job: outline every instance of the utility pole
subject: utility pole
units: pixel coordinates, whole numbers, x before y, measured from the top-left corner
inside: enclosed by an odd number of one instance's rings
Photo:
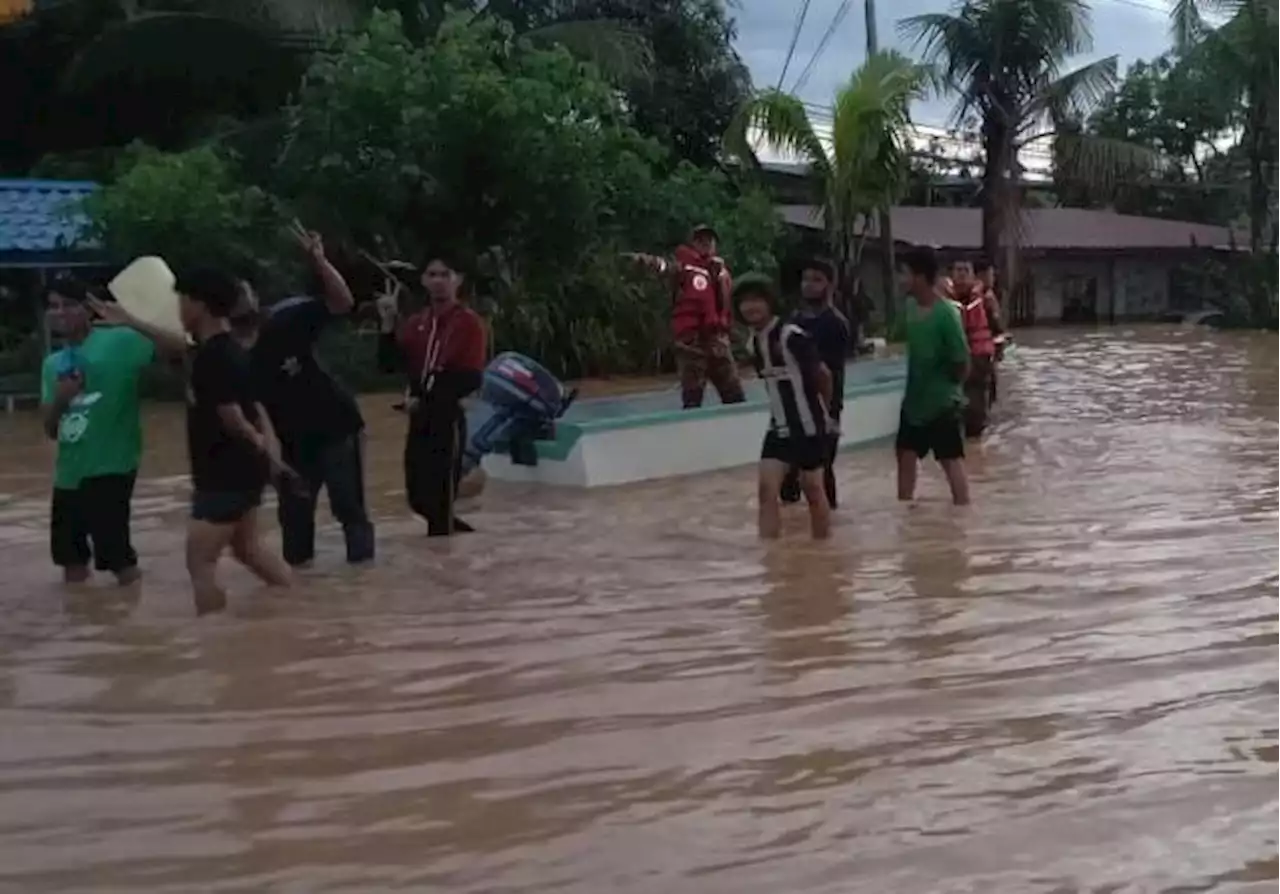
[[[894,320],[896,309],[896,268],[891,216],[890,209],[885,209],[880,212],[879,227],[881,239],[882,285],[884,304],[884,319],[887,331]],[[878,52],[878,44],[875,0],[864,0],[867,58]]]

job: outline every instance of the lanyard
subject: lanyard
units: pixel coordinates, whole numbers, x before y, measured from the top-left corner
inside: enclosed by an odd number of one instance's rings
[[[443,347],[448,341],[452,331],[453,318],[456,312],[456,307],[448,313],[442,332],[441,319],[437,314],[432,313],[431,326],[427,340],[427,346],[419,381],[420,389],[423,394],[429,392],[433,385]]]

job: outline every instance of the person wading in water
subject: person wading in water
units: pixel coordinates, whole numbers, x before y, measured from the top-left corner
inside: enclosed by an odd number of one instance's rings
[[[820,475],[829,454],[829,437],[832,427],[828,409],[832,394],[831,375],[820,356],[814,339],[799,326],[779,320],[774,309],[776,294],[768,276],[748,273],[736,286],[733,296],[743,320],[752,330],[749,348],[756,371],[766,388],[770,410],[770,422],[762,447],[758,481],[759,531],[761,538],[776,539],[781,531],[780,489],[784,475],[793,466],[800,468],[800,485],[808,504],[812,535],[816,540],[829,537],[830,512]]]
[[[814,340],[819,356],[831,376],[832,390],[828,408],[832,426],[828,436],[828,453],[823,468],[823,484],[829,506],[833,509],[837,507],[837,495],[833,464],[839,446],[840,434],[839,424],[842,410],[846,363],[851,349],[852,328],[848,320],[833,304],[835,277],[833,264],[821,259],[810,259],[804,263],[801,274],[801,306],[790,321],[805,330]],[[800,500],[799,466],[792,466],[783,482],[781,494],[783,502],[794,503]]]
[[[981,436],[987,424],[991,384],[994,371],[996,349],[993,330],[987,316],[987,289],[975,277],[972,263],[967,260],[957,260],[951,265],[952,299],[959,309],[970,354],[969,373],[964,385],[965,405],[963,416],[966,437],[977,438]]]
[[[221,611],[227,599],[215,576],[219,557],[229,546],[234,557],[268,585],[287,588],[292,580],[288,566],[262,543],[258,516],[263,490],[270,479],[281,481],[296,475],[282,461],[280,446],[265,408],[255,399],[250,357],[229,331],[228,319],[242,301],[242,285],[234,276],[217,270],[197,270],[177,276],[174,288],[180,298],[180,315],[184,329],[194,337],[197,345],[191,359],[188,387],[187,429],[193,490],[186,554],[197,614]]]
[[[304,296],[287,298],[261,310],[251,284],[241,281],[241,299],[230,320],[232,333],[250,355],[255,388],[267,411],[281,446],[284,462],[299,474],[289,487],[280,488],[277,510],[284,558],[291,567],[307,566],[314,559],[316,506],[320,489],[326,489],[332,513],[342,526],[348,563],[357,564],[374,559],[375,533],[366,509],[364,486],[364,421],[354,398],[320,363],[315,352],[316,343],[329,322],[349,314],[355,301],[342,275],[327,259],[321,237],[294,224],[294,235],[309,258],[320,299]]]
[[[903,309],[907,352],[907,379],[896,443],[898,500],[914,500],[919,461],[932,453],[944,470],[955,505],[969,504],[969,486],[964,463],[965,450],[960,413],[964,400],[962,388],[969,372],[969,350],[957,304],[939,293],[937,257],[932,249],[921,247],[908,252],[900,258],[905,290],[910,294]]]
[[[475,530],[454,515],[454,503],[461,470],[462,450],[468,434],[462,399],[481,387],[486,351],[485,325],[474,311],[457,300],[463,277],[456,265],[439,256],[428,261],[420,278],[429,298],[428,307],[402,321],[398,335],[409,378],[409,398],[406,405],[409,420],[404,456],[406,492],[411,509],[427,521],[429,536],[443,536]]]
[[[701,407],[708,380],[716,390],[723,404],[742,403],[745,396],[733,354],[730,338],[732,315],[729,299],[732,286],[731,275],[724,261],[717,254],[717,232],[707,224],[693,228],[689,241],[675,250],[673,260],[646,255],[630,255],[670,280],[673,292],[672,327],[683,405],[685,409]]]
[[[996,402],[998,390],[997,384],[998,364],[1003,358],[1005,345],[1007,341],[1007,329],[1005,325],[998,293],[996,289],[996,273],[994,265],[987,259],[981,258],[974,262],[975,275],[979,288],[984,289],[984,300],[988,320],[995,344],[995,361],[990,378],[988,396],[991,405]]]
[[[110,572],[122,586],[139,579],[138,558],[132,545],[130,527],[131,501],[141,456],[142,434],[138,388],[141,372],[157,354],[151,339],[123,325],[93,326],[93,310],[110,304],[93,298],[84,284],[70,278],[57,281],[49,291],[46,317],[51,331],[65,340],[65,347],[44,360],[41,377],[41,402],[45,434],[57,442],[50,524],[50,544],[53,563],[62,568],[65,582],[76,583],[88,580],[90,559],[98,571]]]

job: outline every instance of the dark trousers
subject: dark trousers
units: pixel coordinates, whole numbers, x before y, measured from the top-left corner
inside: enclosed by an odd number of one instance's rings
[[[431,419],[411,419],[404,452],[405,487],[409,505],[414,512],[426,520],[429,536],[446,536],[469,528],[454,517],[454,503],[461,474],[462,449],[467,437],[466,417],[460,407],[445,414],[436,413]]]
[[[987,426],[991,401],[995,366],[993,358],[989,356],[973,356],[970,363],[970,372],[964,386],[966,404],[963,414],[964,427],[966,437],[975,438],[981,436]]]
[[[833,508],[837,508],[837,496],[833,465],[838,449],[840,436],[836,434],[828,437],[827,453],[823,467],[823,485],[829,505]],[[801,490],[799,481],[800,471],[799,467],[793,465],[788,470],[781,487],[781,498],[783,502],[792,503],[799,502],[801,495]]]
[[[323,487],[327,492],[331,511],[343,528],[347,561],[354,563],[372,560],[375,552],[374,530],[365,506],[362,433],[307,449],[286,450],[287,459],[302,480],[279,488],[278,516],[282,531],[283,556],[290,565],[302,564],[314,559],[315,515],[319,492]]]
[[[53,489],[50,525],[50,545],[53,562],[63,568],[87,568],[91,559],[98,570],[120,574],[137,565],[138,557],[131,544],[130,527],[131,501],[137,472],[96,476],[83,479],[76,489]]]

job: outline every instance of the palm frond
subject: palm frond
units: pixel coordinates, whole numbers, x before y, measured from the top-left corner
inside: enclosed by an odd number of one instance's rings
[[[1067,121],[1085,121],[1113,91],[1118,81],[1118,56],[1110,56],[1074,70],[1042,86],[1028,101],[1020,116],[1025,126],[1059,125]]]
[[[1112,193],[1121,182],[1147,178],[1164,163],[1163,157],[1147,148],[1119,140],[1088,135],[1073,129],[1060,131],[1055,137],[1053,155],[1058,174],[1065,180],[1077,182],[1103,194]]]
[[[85,90],[105,81],[129,79],[140,82],[168,79],[196,80],[226,89],[229,84],[253,86],[277,82],[289,65],[289,54],[278,46],[276,33],[255,25],[216,16],[191,13],[154,13],[117,23],[107,28],[81,50],[64,75],[64,88],[73,91]]]
[[[522,36],[536,44],[558,44],[579,58],[591,61],[606,77],[619,82],[646,76],[652,69],[653,61],[652,48],[642,32],[629,22],[609,19],[574,19],[549,24],[528,31]]]
[[[773,88],[755,94],[736,114],[725,137],[725,149],[731,156],[755,163],[756,151],[752,141],[753,131],[765,143],[810,165],[817,174],[824,176],[830,167],[830,160],[801,99]]]

